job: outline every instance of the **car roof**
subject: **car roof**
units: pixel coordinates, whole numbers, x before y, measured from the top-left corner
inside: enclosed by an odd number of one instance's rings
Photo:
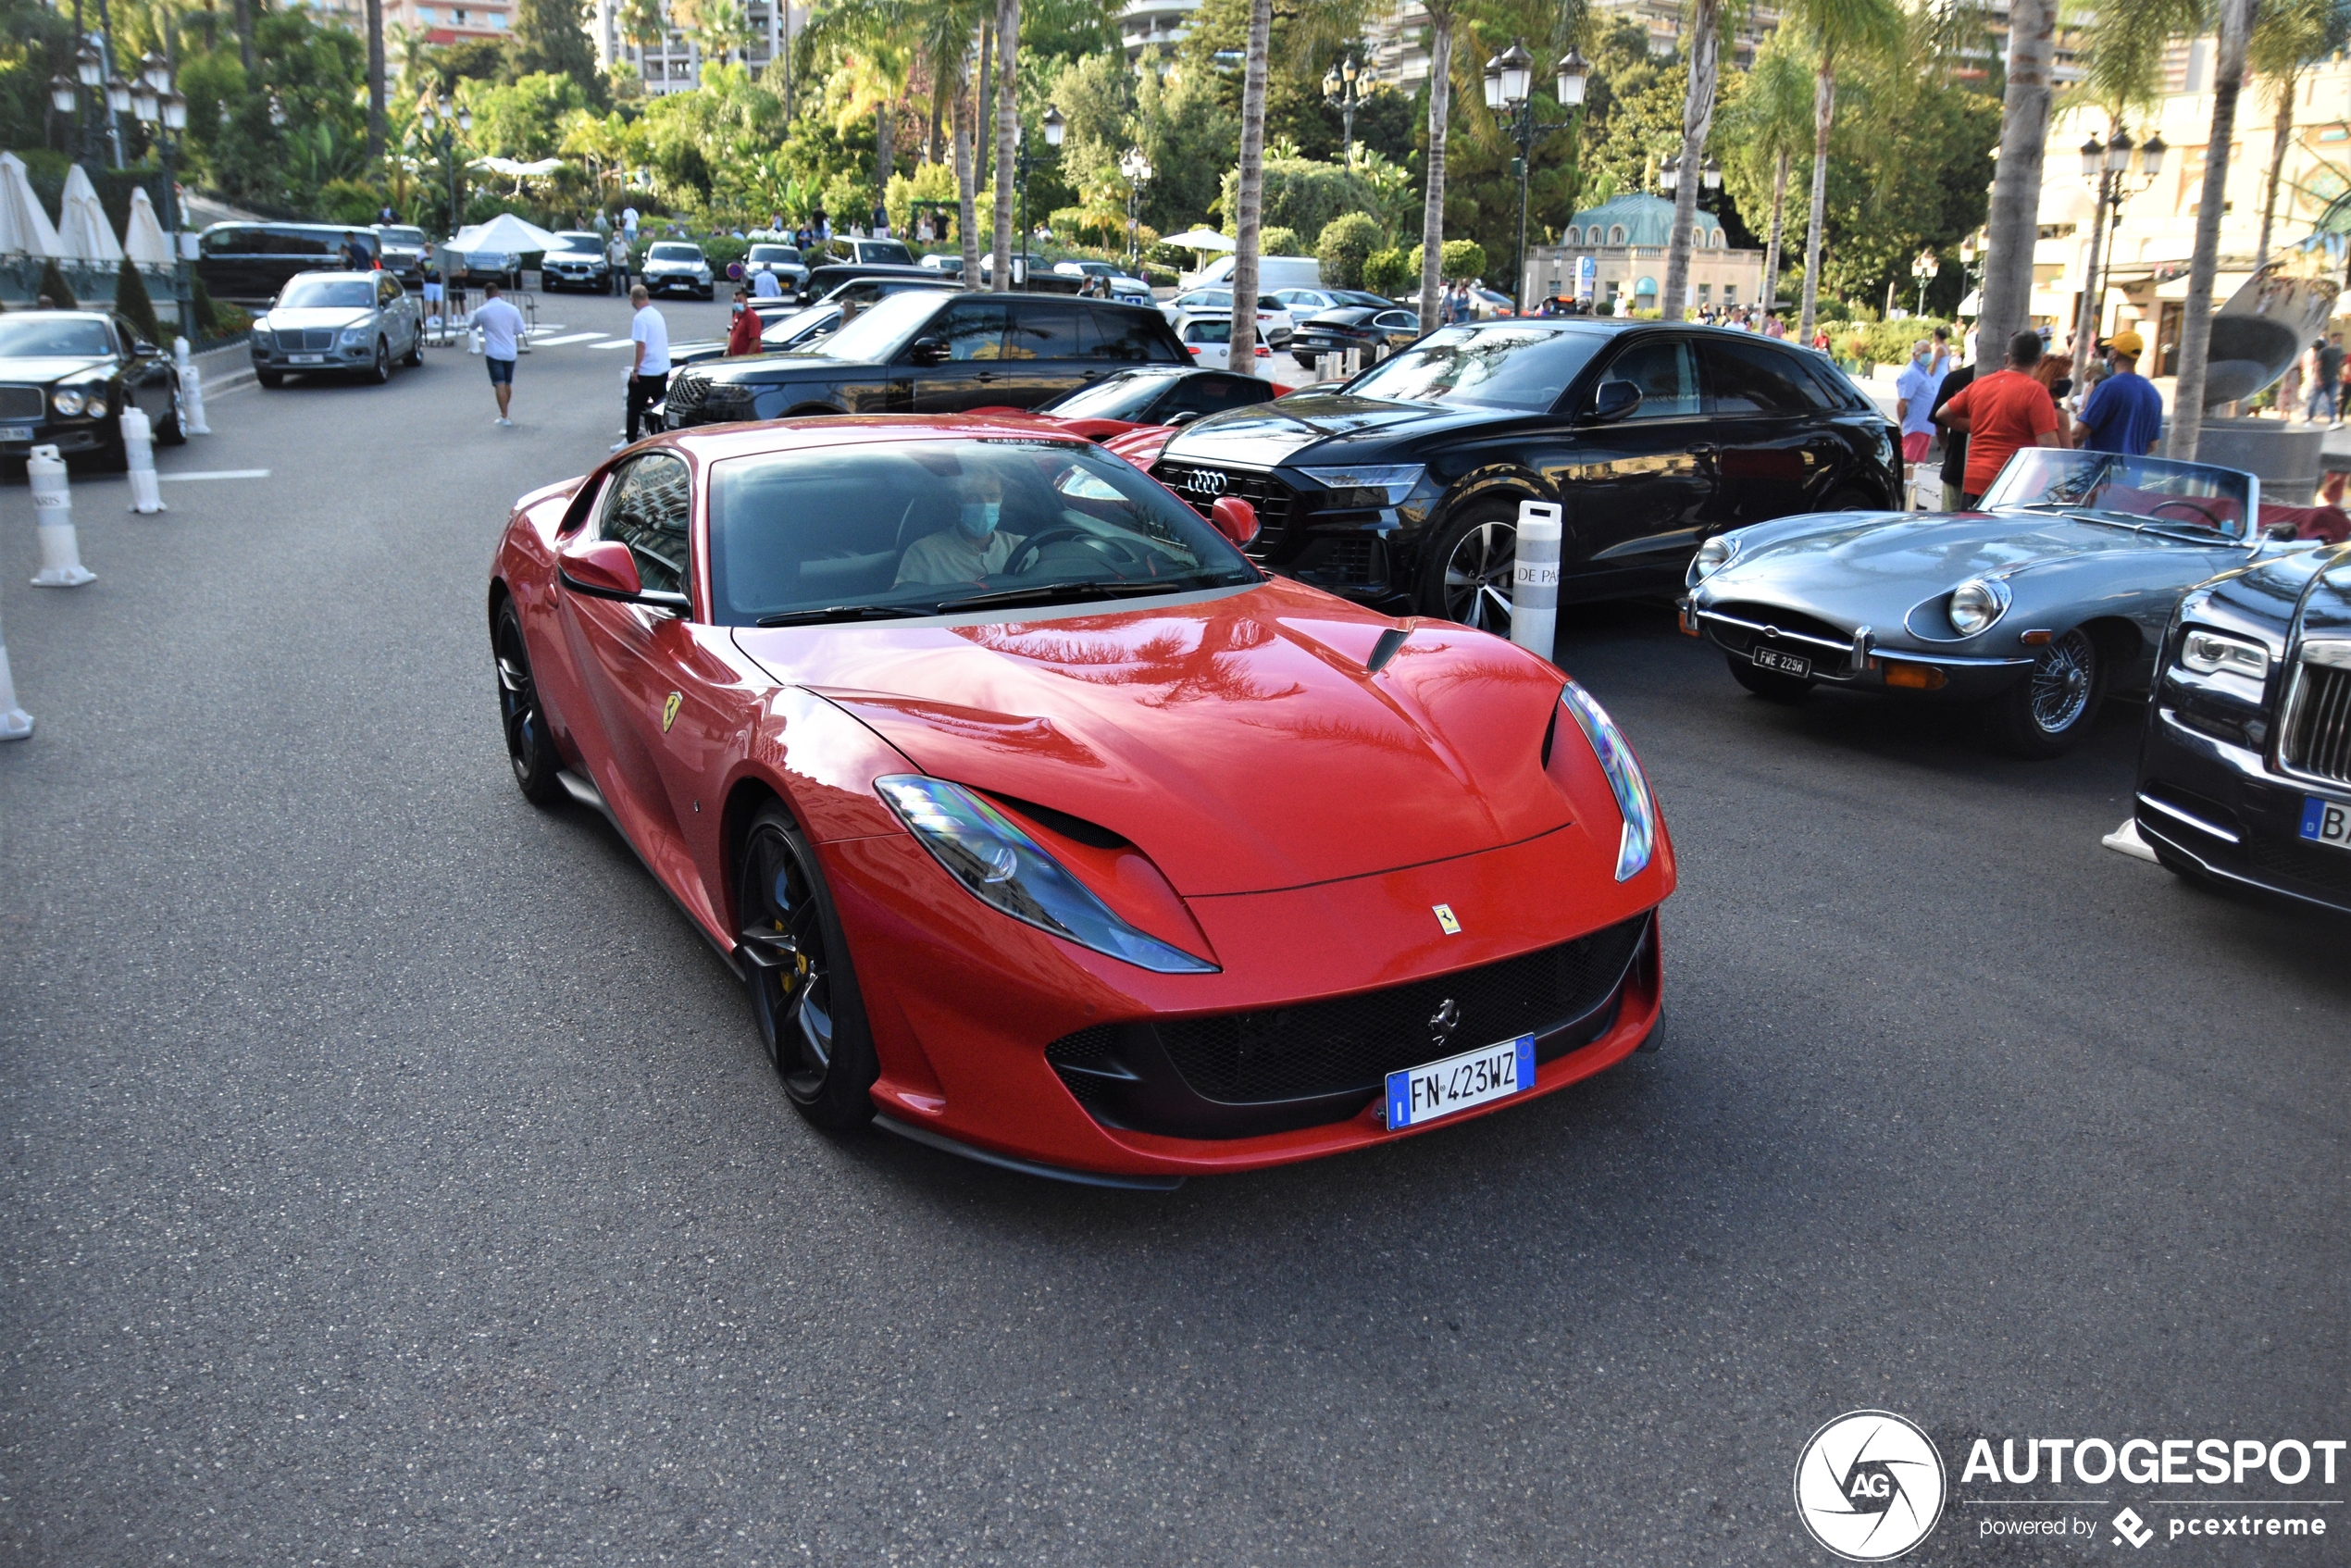
[[[48,318],[77,317],[102,321],[110,319],[110,312],[78,307],[71,309],[54,308],[44,310],[34,307],[20,307],[8,310],[8,316],[36,315]]]
[[[885,448],[913,441],[1014,436],[1029,444],[1043,439],[1078,449],[1100,449],[1085,439],[1039,428],[1033,419],[947,415],[836,415],[769,421],[758,424],[692,427],[653,438],[653,442],[685,452],[704,464],[746,455],[813,450],[835,446],[869,446]]]
[[[372,269],[363,271],[353,269],[320,269],[298,272],[288,279],[288,282],[317,279],[370,280],[388,275]]]

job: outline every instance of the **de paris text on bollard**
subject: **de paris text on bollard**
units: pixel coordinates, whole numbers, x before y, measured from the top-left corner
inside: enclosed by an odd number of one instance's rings
[[[83,567],[79,557],[66,465],[54,444],[32,446],[28,456],[28,478],[43,567],[31,580],[33,585],[47,587],[77,587],[94,580],[95,574]]]
[[[1562,533],[1562,510],[1559,504],[1530,501],[1521,502],[1515,541],[1515,566],[1511,615],[1512,641],[1547,660],[1552,657],[1555,641]]]

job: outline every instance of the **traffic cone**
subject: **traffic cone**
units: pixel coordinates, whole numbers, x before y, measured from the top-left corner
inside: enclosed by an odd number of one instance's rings
[[[205,419],[201,373],[193,362],[188,339],[183,336],[175,338],[174,351],[180,392],[180,408],[183,432],[188,435],[207,435],[211,433]]]
[[[28,476],[43,563],[42,568],[31,580],[33,586],[77,587],[94,580],[95,574],[81,566],[71,514],[71,501],[66,465],[54,443],[33,446],[28,454]]]
[[[33,728],[33,718],[18,705],[4,636],[0,636],[0,740],[17,740],[30,738]]]
[[[161,500],[154,459],[151,424],[143,411],[134,406],[125,408],[120,415],[121,433],[127,459],[127,472],[132,497],[131,513],[138,515],[155,515],[167,509]]]

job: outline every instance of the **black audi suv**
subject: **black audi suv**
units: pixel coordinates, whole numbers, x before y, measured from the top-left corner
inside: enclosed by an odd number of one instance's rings
[[[1341,387],[1211,416],[1187,426],[1171,440],[1151,472],[1204,515],[1225,493],[1252,502],[1263,529],[1250,552],[1269,568],[1396,613],[1437,616],[1507,632],[1520,504],[1532,500],[1563,506],[1561,603],[1675,591],[1691,554],[1712,533],[1793,513],[1897,505],[1900,474],[1896,426],[1822,355],[1735,330],[1582,318],[1507,320],[1439,329]]]

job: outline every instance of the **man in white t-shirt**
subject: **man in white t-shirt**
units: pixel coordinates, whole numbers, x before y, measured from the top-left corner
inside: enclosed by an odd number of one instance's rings
[[[754,298],[780,298],[783,292],[779,281],[772,270],[763,268],[753,276],[752,290]]]
[[[646,286],[639,284],[631,288],[630,297],[636,307],[630,335],[634,346],[628,390],[626,438],[611,449],[616,452],[638,440],[651,406],[665,397],[670,364],[669,344],[665,318],[651,304]]]
[[[519,338],[526,325],[521,313],[503,299],[501,288],[492,282],[484,287],[485,302],[473,312],[473,324],[482,334],[482,350],[500,412],[494,423],[502,427],[513,426],[509,413],[513,377],[518,355]]]

